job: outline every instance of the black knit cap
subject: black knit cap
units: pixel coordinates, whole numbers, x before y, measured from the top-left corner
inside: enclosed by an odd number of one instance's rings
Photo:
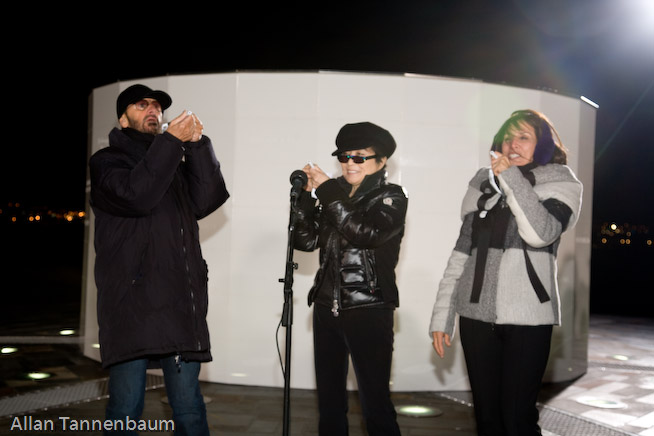
[[[166,92],[159,90],[154,90],[142,84],[136,84],[127,88],[121,92],[117,99],[116,105],[117,117],[120,118],[129,105],[137,102],[145,98],[152,98],[159,102],[162,108],[162,111],[166,110],[172,103],[172,99]]]
[[[396,149],[396,144],[394,139],[390,133],[386,129],[369,122],[360,122],[358,123],[347,124],[340,129],[335,141],[337,150],[332,153],[333,157],[346,151],[365,149],[372,146],[380,157],[390,157]]]

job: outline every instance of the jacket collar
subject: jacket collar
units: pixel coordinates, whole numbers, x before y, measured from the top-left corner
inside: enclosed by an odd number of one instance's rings
[[[374,189],[379,187],[386,182],[387,175],[386,166],[385,166],[375,173],[366,176],[359,187],[355,192],[354,197],[358,197],[366,194]],[[337,177],[337,181],[344,190],[349,193],[351,190],[351,184],[348,183],[343,176]]]
[[[147,150],[154,140],[155,136],[150,134],[140,132],[130,128],[121,129],[115,128],[109,133],[110,146],[116,147],[129,154],[141,157],[146,154]]]
[[[532,170],[539,166],[538,164],[532,162],[526,165],[518,167],[522,174],[530,183],[533,187],[535,184],[535,177],[533,173],[532,174]]]

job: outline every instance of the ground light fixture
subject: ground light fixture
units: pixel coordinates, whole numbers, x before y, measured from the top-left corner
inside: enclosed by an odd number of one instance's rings
[[[624,409],[628,408],[628,405],[620,401],[615,400],[610,398],[605,398],[593,396],[581,396],[576,398],[576,402],[585,405],[598,408],[605,409]]]
[[[31,380],[37,381],[46,379],[51,377],[53,375],[50,373],[42,372],[33,372],[25,373],[24,378]]]
[[[629,359],[629,357],[624,355],[617,354],[610,357],[614,358],[613,359],[621,361],[628,361]]]
[[[401,405],[395,407],[397,413],[400,415],[418,418],[423,417],[436,417],[442,415],[442,410],[434,407],[429,406],[417,405]]]

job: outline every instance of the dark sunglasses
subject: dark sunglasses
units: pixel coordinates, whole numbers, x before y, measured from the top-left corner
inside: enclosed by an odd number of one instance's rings
[[[351,158],[355,164],[363,164],[366,160],[370,159],[375,158],[378,156],[376,155],[366,156],[344,155],[338,155],[337,157],[338,161],[342,163],[347,163]]]

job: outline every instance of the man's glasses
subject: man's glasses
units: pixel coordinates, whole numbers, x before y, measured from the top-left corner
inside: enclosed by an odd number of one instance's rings
[[[163,111],[159,102],[155,100],[150,101],[146,100],[141,100],[134,103],[135,110],[136,109],[140,111],[144,111],[145,110],[151,105],[156,109],[154,110]]]
[[[342,163],[347,163],[351,158],[355,164],[363,164],[366,160],[370,159],[375,158],[378,156],[376,155],[366,156],[344,155],[338,155],[337,157],[338,161]]]

